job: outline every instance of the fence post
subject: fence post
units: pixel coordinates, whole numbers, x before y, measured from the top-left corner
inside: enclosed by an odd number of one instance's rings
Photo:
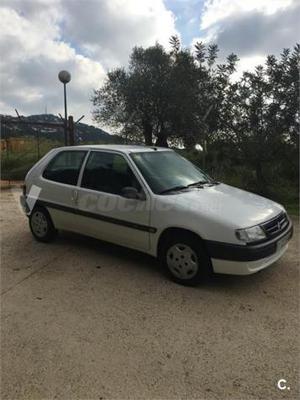
[[[40,158],[40,140],[39,129],[38,127],[36,132],[37,148],[37,160],[41,159]]]
[[[73,146],[75,145],[74,128],[74,123],[73,116],[69,116],[68,121],[68,135],[69,133],[68,142],[69,142],[68,145]]]

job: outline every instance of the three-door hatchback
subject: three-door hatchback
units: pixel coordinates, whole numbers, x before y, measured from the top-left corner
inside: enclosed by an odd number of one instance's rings
[[[214,181],[201,170],[171,149],[152,147],[116,145],[91,145],[59,148],[52,150],[33,167],[26,176],[21,203],[27,216],[32,233],[37,240],[45,242],[51,241],[59,230],[68,230],[114,243],[141,251],[159,258],[165,270],[174,281],[189,285],[197,284],[202,277],[212,272],[243,275],[257,272],[278,260],[287,249],[292,233],[292,223],[281,205],[260,196]]]

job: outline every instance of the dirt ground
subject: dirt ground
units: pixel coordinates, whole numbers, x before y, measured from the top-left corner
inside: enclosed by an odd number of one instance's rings
[[[18,206],[18,190],[2,191],[1,208],[2,247],[1,268],[1,399],[233,399],[299,399],[299,303],[298,226],[295,218],[295,234],[288,251],[280,261],[258,274],[246,277],[219,276],[196,288],[188,288],[174,284],[162,276],[155,260],[145,255],[77,235],[64,233],[52,244],[42,244],[35,241],[29,231],[27,220]],[[276,384],[282,378],[281,384],[284,389],[280,390]]]

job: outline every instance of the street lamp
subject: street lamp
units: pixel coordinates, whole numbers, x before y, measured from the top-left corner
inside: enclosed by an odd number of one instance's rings
[[[67,71],[63,70],[59,72],[58,76],[59,80],[63,83],[64,87],[64,104],[65,114],[64,127],[65,145],[69,144],[68,143],[67,126],[67,104],[66,89],[66,85],[71,79],[71,74]]]

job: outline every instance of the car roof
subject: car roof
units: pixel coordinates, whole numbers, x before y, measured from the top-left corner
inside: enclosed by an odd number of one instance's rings
[[[163,147],[150,146],[136,145],[119,145],[115,144],[117,145],[81,145],[75,146],[61,147],[58,149],[71,150],[89,149],[94,150],[109,150],[116,151],[129,154],[130,153],[148,152],[157,151],[171,151],[173,150]]]

